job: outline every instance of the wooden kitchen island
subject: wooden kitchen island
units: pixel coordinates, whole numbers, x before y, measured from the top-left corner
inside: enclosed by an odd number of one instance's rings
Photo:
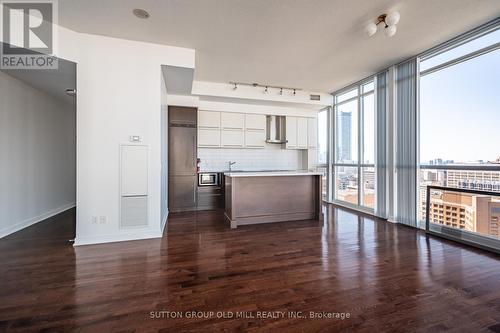
[[[243,172],[225,173],[225,218],[232,228],[236,228],[241,225],[314,219],[319,220],[323,219],[321,207],[322,201],[322,175],[318,172],[298,171],[286,172]]]

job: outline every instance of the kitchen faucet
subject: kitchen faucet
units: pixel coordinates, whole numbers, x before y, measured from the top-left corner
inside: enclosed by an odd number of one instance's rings
[[[232,169],[232,165],[236,164],[236,162],[234,161],[230,161],[228,162],[229,166],[229,170],[231,173]]]

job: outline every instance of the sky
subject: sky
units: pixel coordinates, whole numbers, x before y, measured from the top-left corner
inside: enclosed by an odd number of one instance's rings
[[[421,77],[420,84],[420,160],[423,162],[438,158],[460,162],[465,162],[479,160],[492,161],[500,157],[500,50],[497,50],[470,60]],[[465,45],[461,48],[430,60],[427,64],[423,62],[421,68],[438,62],[442,62],[471,51],[488,44],[500,42],[500,30],[475,42],[476,45]]]

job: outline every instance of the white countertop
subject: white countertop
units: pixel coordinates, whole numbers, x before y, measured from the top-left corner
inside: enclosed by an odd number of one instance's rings
[[[225,172],[224,175],[230,177],[261,177],[282,176],[311,176],[322,175],[322,172],[316,172],[304,170],[300,170],[298,171],[280,171],[258,172]]]

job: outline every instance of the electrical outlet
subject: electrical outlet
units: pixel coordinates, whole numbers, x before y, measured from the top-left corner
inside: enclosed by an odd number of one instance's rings
[[[92,224],[97,224],[98,223],[98,219],[97,216],[92,216]]]
[[[99,219],[99,223],[102,224],[106,224],[107,221],[106,216],[100,216]]]

